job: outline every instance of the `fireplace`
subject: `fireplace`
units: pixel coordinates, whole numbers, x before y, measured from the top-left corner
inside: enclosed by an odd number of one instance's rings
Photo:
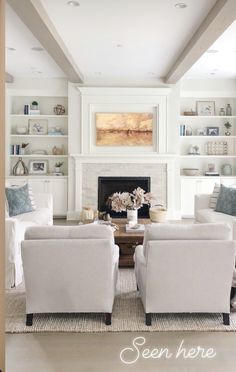
[[[98,211],[105,211],[110,214],[114,218],[126,218],[126,212],[116,212],[111,210],[107,203],[108,197],[112,195],[113,193],[118,192],[125,192],[123,191],[131,192],[138,187],[140,187],[147,192],[150,192],[150,177],[98,177]],[[149,218],[149,205],[145,205],[138,210],[138,218]]]

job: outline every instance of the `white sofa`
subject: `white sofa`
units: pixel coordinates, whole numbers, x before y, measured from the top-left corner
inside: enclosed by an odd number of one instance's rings
[[[5,265],[6,275],[5,284],[6,288],[10,288],[18,285],[22,282],[23,276],[23,272],[21,254],[21,243],[24,238],[24,235],[27,228],[31,226],[44,225],[53,225],[53,203],[51,194],[41,193],[37,193],[39,194],[34,194],[34,198],[36,207],[35,211],[18,215],[13,217],[7,218],[5,220]]]
[[[185,225],[175,224],[162,224],[155,226],[147,227],[144,236],[144,245],[135,247],[135,271],[137,283],[146,316],[146,325],[151,325],[151,313],[223,313],[224,324],[229,324],[231,286],[235,261],[235,243],[230,238],[230,227],[225,224],[189,224]]]
[[[213,209],[209,207],[211,194],[198,194],[200,195],[195,195],[195,218],[196,222],[203,223],[227,223],[231,226],[232,232],[232,239],[236,241],[236,216],[234,216],[218,212],[217,212]]]
[[[26,293],[26,325],[32,325],[33,313],[86,313],[91,312],[106,313],[106,318],[105,323],[110,326],[118,272],[119,248],[114,243],[114,237],[112,229],[107,226],[102,226],[91,224],[82,226],[64,226],[42,227],[33,227],[26,230],[25,239],[22,243],[22,255]]]

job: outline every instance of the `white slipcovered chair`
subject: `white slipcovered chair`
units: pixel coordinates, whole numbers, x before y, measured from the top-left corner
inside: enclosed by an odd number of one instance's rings
[[[21,243],[24,238],[24,236],[26,229],[31,226],[44,225],[53,225],[53,200],[51,194],[43,193],[39,193],[34,195],[34,199],[36,207],[36,210],[32,212],[20,214],[16,216],[12,217],[7,217],[5,220],[5,272],[6,270],[5,287],[8,289],[18,285],[22,282],[23,278],[23,272],[21,254]]]
[[[199,195],[195,195],[195,218],[196,222],[205,223],[226,223],[230,225],[232,229],[232,239],[236,241],[236,216],[225,214],[226,213],[217,212],[212,208],[210,208],[210,199],[212,195],[213,194],[197,194]]]
[[[140,293],[146,316],[146,324],[151,326],[151,313],[223,313],[224,324],[229,324],[231,286],[235,261],[235,243],[231,239],[231,228],[225,224],[208,224],[166,224],[154,225],[146,228],[144,238],[144,245],[135,247],[135,269],[137,284]]]
[[[114,237],[112,229],[107,226],[101,226],[93,224],[76,226],[33,227],[26,230],[25,239],[22,243],[22,255],[26,293],[26,325],[32,325],[33,317],[33,313],[88,313],[93,312],[102,313],[106,313],[106,318],[105,322],[107,325],[111,324],[111,318],[116,286],[118,271],[119,249],[114,243]]]

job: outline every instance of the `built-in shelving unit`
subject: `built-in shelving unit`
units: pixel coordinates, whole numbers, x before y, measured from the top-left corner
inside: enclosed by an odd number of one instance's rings
[[[55,162],[63,162],[61,170],[64,176],[68,174],[68,100],[66,96],[36,96],[14,95],[10,97],[8,119],[8,156],[9,160],[7,168],[8,175],[12,176],[12,170],[19,157],[22,157],[28,169],[30,169],[30,162],[33,160],[47,160],[48,164],[48,175],[52,175],[55,170]],[[34,120],[46,126],[46,133],[38,134],[34,134],[30,133],[30,124]],[[40,114],[24,114],[24,105],[30,105],[33,101],[37,101]],[[66,112],[61,115],[54,114],[54,108],[57,104],[64,105]],[[19,128],[25,128],[26,133],[21,134]],[[29,144],[22,152],[22,144]],[[57,149],[59,154],[55,155],[55,146]]]
[[[67,212],[68,190],[68,96],[53,93],[48,88],[48,95],[45,89],[37,95],[30,94],[26,95],[24,91],[17,90],[7,95],[6,120],[6,168],[7,184],[17,186],[27,183],[31,186],[34,193],[50,193],[53,197],[53,202],[54,216],[66,216]],[[13,176],[13,168],[21,156],[30,174],[19,176]],[[47,174],[31,173],[31,161],[39,162],[42,161],[47,163]],[[24,114],[24,105],[30,105],[33,101],[37,101],[40,114]],[[33,120],[37,121],[47,129],[40,134],[34,134],[30,129]],[[59,115],[55,115],[54,108],[57,104],[65,106],[65,114]],[[62,162],[61,172],[57,176],[55,173],[55,163]],[[28,144],[23,152],[22,150],[22,144]],[[24,127],[26,133],[20,133]],[[55,155],[55,147],[58,151]]]
[[[195,96],[193,91],[191,96],[182,96],[180,100],[180,109],[179,126],[184,125],[190,135],[179,135],[179,156],[181,183],[181,213],[182,217],[193,217],[194,213],[194,199],[196,194],[203,193],[211,193],[215,183],[222,183],[229,186],[236,183],[236,97],[224,95],[226,97],[213,96],[207,97]],[[183,113],[191,110],[196,111],[196,101],[215,101],[215,116],[185,115]],[[219,142],[226,143],[227,154],[209,154],[208,144],[217,146]],[[219,173],[219,176],[205,176],[205,172],[208,171],[209,165],[215,165],[215,171]],[[232,111],[232,115],[226,115],[222,116],[218,114],[221,108],[226,109],[227,104],[230,104]],[[188,176],[184,174],[184,168],[194,168],[199,170],[195,176]],[[218,128],[218,135],[207,135],[207,127],[214,127]],[[232,169],[232,175],[224,175],[223,166],[228,163]],[[226,128],[223,125],[228,121],[232,126],[230,130],[231,135],[225,135]],[[192,146],[197,146],[200,154],[196,155],[189,153]],[[198,135],[200,129],[205,135]]]
[[[236,97],[228,96],[223,97],[215,96],[208,97],[194,96],[182,96],[180,100],[180,114],[179,123],[187,129],[187,134],[191,132],[191,135],[180,135],[180,149],[179,153],[180,157],[180,175],[184,176],[183,168],[194,168],[199,169],[199,175],[204,176],[206,171],[208,171],[208,164],[214,164],[217,172],[223,176],[222,171],[224,164],[229,164],[232,168],[232,177],[236,176],[236,114]],[[211,116],[205,115],[184,115],[185,112],[192,110],[197,113],[197,101],[215,101],[215,115]],[[216,151],[216,154],[211,154],[207,149],[207,144],[215,146],[220,144],[226,144],[227,154],[223,154]],[[217,115],[223,107],[226,111],[227,104],[230,104],[232,111],[232,115]],[[207,135],[207,128],[211,128],[213,127],[218,128],[218,135]],[[223,125],[228,121],[232,126],[230,130],[231,135],[225,135],[226,129]],[[196,155],[191,154],[190,147],[192,146],[197,146],[200,154]],[[200,135],[198,134],[200,130],[204,132],[205,135]]]

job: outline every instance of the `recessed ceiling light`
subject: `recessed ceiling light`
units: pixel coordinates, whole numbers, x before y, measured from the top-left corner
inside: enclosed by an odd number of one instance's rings
[[[68,0],[67,5],[71,6],[76,7],[80,6],[79,2],[75,1],[69,1]]]
[[[42,74],[42,71],[37,71],[38,74]]]
[[[13,47],[7,47],[7,50],[10,51],[15,51],[17,50]]]
[[[148,75],[153,76],[156,74],[153,72],[148,72]]]
[[[100,76],[102,73],[98,71],[94,72],[95,75]]]
[[[176,2],[175,7],[179,9],[183,9],[187,7],[187,4],[185,3],[177,3]]]
[[[209,51],[208,49],[206,53],[213,54],[220,52],[219,51],[215,49],[209,49]]]
[[[122,48],[123,46],[123,44],[117,44],[116,47],[118,48]]]
[[[216,72],[210,72],[211,75],[216,75]]]
[[[31,50],[35,51],[40,52],[44,50],[42,47],[32,47]]]

